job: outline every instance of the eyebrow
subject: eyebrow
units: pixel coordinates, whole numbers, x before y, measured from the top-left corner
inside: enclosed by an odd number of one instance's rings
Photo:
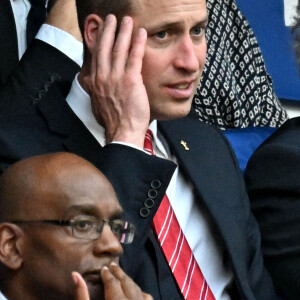
[[[73,205],[75,206],[71,206],[68,210],[68,213],[80,213],[88,215],[99,216],[100,216],[101,212],[95,205]],[[110,217],[110,219],[121,219],[123,216],[123,210],[118,206],[114,212]]]
[[[163,23],[152,25],[154,26],[145,27],[146,30],[152,32],[162,31],[164,29],[172,28],[176,27],[180,27],[183,22],[161,22]],[[191,27],[193,28],[199,26],[206,26],[208,22],[208,17],[205,18],[205,19],[196,23]]]

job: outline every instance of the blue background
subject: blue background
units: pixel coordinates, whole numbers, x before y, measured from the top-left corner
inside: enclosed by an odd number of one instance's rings
[[[249,22],[257,38],[263,54],[268,73],[270,74],[273,80],[275,92],[280,99],[295,100],[300,101],[300,77],[296,61],[296,56],[293,47],[293,38],[289,27],[286,27],[284,21],[284,5],[283,0],[236,0],[237,5]]]

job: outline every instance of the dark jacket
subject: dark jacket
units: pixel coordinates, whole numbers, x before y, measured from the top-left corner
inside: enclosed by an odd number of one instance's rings
[[[276,288],[281,296],[285,299],[298,299],[300,295],[300,194],[300,117],[289,120],[281,127],[260,146],[250,159],[245,172],[247,187],[251,203],[251,207],[256,217],[260,227],[262,236],[262,249],[266,266],[272,277]]]
[[[17,160],[34,155],[52,152],[67,151],[75,153],[85,158],[97,166],[112,182],[127,218],[136,224],[138,231],[133,245],[126,246],[122,260],[123,267],[142,288],[153,295],[156,300],[175,300],[181,297],[158,243],[151,229],[152,219],[164,195],[174,170],[174,163],[157,157],[148,155],[140,151],[124,145],[111,144],[102,148],[92,135],[70,109],[65,100],[68,91],[67,86],[48,85],[48,91],[33,103],[6,107],[11,113],[0,112],[0,168],[3,169]],[[171,150],[176,156],[182,172],[193,185],[199,206],[211,216],[215,231],[224,244],[226,251],[225,256],[232,267],[236,292],[234,298],[270,300],[276,299],[271,281],[264,268],[260,247],[260,236],[258,227],[250,211],[249,202],[236,158],[228,142],[218,130],[211,126],[200,122],[192,114],[186,118],[158,123],[159,129],[168,142]],[[147,217],[142,217],[140,213],[153,180],[159,180],[161,184],[154,206]],[[187,152],[181,144],[181,140],[185,141],[190,149]]]
[[[55,80],[59,79],[66,82],[71,82],[79,69],[78,65],[60,51],[46,43],[39,40],[34,40],[26,51],[20,62],[18,56],[18,45],[16,28],[10,0],[1,0],[0,3],[0,110],[2,105],[6,105],[7,102],[14,102],[17,98],[21,102],[38,98],[40,93],[44,90],[47,85]]]

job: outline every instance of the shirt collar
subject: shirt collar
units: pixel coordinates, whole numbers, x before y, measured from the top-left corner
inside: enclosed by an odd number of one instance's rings
[[[78,74],[74,78],[71,89],[66,99],[68,104],[77,116],[83,123],[93,135],[102,147],[106,145],[105,136],[105,131],[103,127],[98,123],[93,113],[92,114],[91,100],[90,96],[86,92],[81,86],[78,80]]]
[[[0,290],[0,300],[8,300],[2,293]]]
[[[30,5],[30,4],[29,0],[10,0],[11,4],[13,2],[17,3],[15,2],[19,2],[22,1],[26,6]],[[45,7],[48,7],[48,4],[49,0],[46,0],[45,3]],[[1,300],[1,297],[0,299]]]
[[[93,135],[102,147],[106,145],[105,136],[105,129],[97,121],[92,111],[91,104],[91,98],[82,87],[78,81],[78,74],[74,78],[71,89],[66,99],[68,104],[77,116],[87,128]],[[153,148],[156,155],[169,159],[171,155],[168,145],[164,138],[158,130],[157,125],[157,120],[154,120],[150,123],[149,128],[152,132],[153,136]]]
[[[152,132],[153,136],[153,146],[154,152],[157,156],[166,158],[167,159],[171,158],[171,154],[167,143],[165,139],[162,134],[158,131],[157,124],[157,120],[154,120],[150,123],[149,128]]]

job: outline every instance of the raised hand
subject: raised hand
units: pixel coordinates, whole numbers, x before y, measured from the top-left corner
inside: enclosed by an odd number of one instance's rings
[[[105,296],[105,300],[154,300],[149,294],[143,293],[130,277],[128,277],[120,267],[112,263],[109,267],[103,267],[101,271],[101,275],[104,286]],[[86,283],[85,282],[79,273],[75,272],[72,274],[73,278],[76,285],[76,300],[90,300]]]
[[[92,54],[92,58],[90,76],[82,78],[88,88],[92,103],[92,109],[95,116],[98,121],[105,129],[107,142],[116,141],[121,141],[135,144],[136,146],[143,147],[144,136],[149,124],[150,115],[150,111],[148,98],[141,74],[143,57],[147,38],[147,32],[143,29],[133,30],[133,21],[131,17],[125,16],[121,23],[119,32],[116,38],[117,22],[116,17],[112,15],[108,15],[105,20],[103,26],[99,27],[97,43]]]

